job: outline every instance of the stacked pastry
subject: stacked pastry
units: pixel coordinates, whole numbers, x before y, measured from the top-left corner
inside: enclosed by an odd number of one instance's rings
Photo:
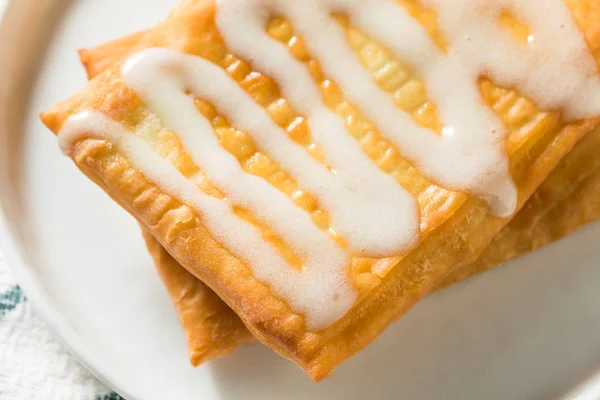
[[[80,169],[141,223],[149,250],[188,336],[190,360],[194,365],[227,354],[246,341],[256,339],[297,364],[315,380],[323,379],[339,364],[369,344],[377,335],[427,294],[562,237],[598,217],[600,197],[600,129],[596,129],[600,114],[600,0],[484,0],[219,0],[186,0],[156,28],[79,53],[91,79],[85,89],[41,115],[45,124],[56,133],[61,147]]]

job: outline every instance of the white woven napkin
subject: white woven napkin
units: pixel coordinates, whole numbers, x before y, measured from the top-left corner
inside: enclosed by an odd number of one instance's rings
[[[120,396],[110,390],[96,379],[70,355],[56,339],[44,321],[37,315],[13,278],[0,252],[0,400],[121,400]]]

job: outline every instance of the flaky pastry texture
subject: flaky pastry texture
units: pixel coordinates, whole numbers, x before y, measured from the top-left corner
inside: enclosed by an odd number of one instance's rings
[[[465,193],[454,192],[433,184],[404,161],[397,163],[395,172],[406,179],[405,187],[418,201],[421,214],[420,244],[408,253],[384,259],[368,259],[354,257],[350,274],[360,300],[337,322],[317,332],[308,330],[303,316],[295,312],[264,283],[255,278],[247,265],[216,241],[193,209],[153,183],[133,167],[116,146],[105,140],[85,138],[75,144],[71,156],[78,167],[135,217],[183,267],[210,287],[232,308],[255,337],[282,355],[294,361],[315,380],[324,379],[339,363],[353,355],[377,337],[384,328],[399,317],[467,260],[475,260],[511,218],[493,218],[484,202]],[[505,123],[508,133],[506,149],[513,178],[519,192],[519,209],[567,153],[597,125],[597,118],[566,125],[558,112],[542,112],[515,91],[497,87],[489,80],[481,79],[482,97]],[[184,152],[176,137],[165,130],[139,98],[123,84],[119,65],[115,65],[96,77],[79,93],[42,114],[43,122],[57,134],[68,117],[87,110],[101,112],[142,137],[185,176],[201,173]],[[181,4],[165,22],[144,34],[138,48],[163,47],[203,57],[224,68],[259,104],[273,112],[268,105],[282,96],[276,84],[268,77],[254,71],[249,63],[227,52],[214,22],[215,2],[207,0],[188,0]],[[599,47],[596,24],[592,18],[597,13],[598,1],[582,0],[588,11],[573,12],[596,56]],[[289,22],[280,19],[271,22],[267,29],[274,38],[287,44],[295,53],[302,39],[289,37],[289,29],[280,29]],[[339,103],[348,103],[335,89],[335,84],[329,81],[324,96]],[[231,146],[232,153],[243,144],[230,142],[241,138],[232,138],[223,134],[220,138],[224,147]],[[200,102],[199,108],[209,120],[215,118],[215,111]],[[200,186],[207,194],[218,196],[208,182]],[[315,74],[315,83],[322,86],[327,79],[320,74]],[[423,19],[423,24],[435,24],[431,19]],[[361,118],[360,112],[353,112],[352,118]],[[418,95],[407,91],[409,97]]]
[[[458,268],[439,284],[442,288],[498,266],[507,261],[559,239],[600,217],[600,129],[596,129],[589,134],[565,157],[540,186],[508,225],[501,230],[476,260]],[[190,362],[195,366],[205,361],[226,355],[244,343],[254,339],[236,314],[205,284],[178,264],[151,234],[144,232],[143,236],[161,278],[174,304],[187,337]],[[141,32],[124,38],[118,39],[93,48],[80,50],[80,57],[90,80],[113,65],[121,62],[139,46],[146,32]]]
[[[143,235],[158,272],[176,309],[181,323],[188,337],[188,351],[191,364],[196,366],[208,360],[220,357],[228,354],[242,344],[254,339],[237,315],[207,286],[201,282],[178,263],[147,231],[143,231]]]

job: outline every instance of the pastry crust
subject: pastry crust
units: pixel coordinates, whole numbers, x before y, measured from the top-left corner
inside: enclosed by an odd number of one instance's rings
[[[570,234],[585,225],[600,218],[600,160],[598,156],[600,149],[600,129],[596,128],[580,142],[573,149],[559,164],[535,192],[516,216],[494,238],[490,244],[475,261],[458,268],[443,281],[440,287],[445,287],[496,267],[504,262],[541,247]]]
[[[174,259],[169,254],[147,231],[143,230],[143,235],[149,252],[152,257],[159,274],[175,307],[181,323],[188,337],[188,350],[190,363],[196,366],[206,361],[226,355],[244,343],[254,339],[237,315],[208,287],[191,274]]]
[[[441,208],[430,198],[419,198],[423,220],[428,228],[422,231],[420,245],[402,257],[375,261],[386,264],[379,274],[372,273],[373,263],[362,263],[356,260],[352,272],[360,300],[351,310],[331,326],[317,332],[307,330],[302,316],[297,314],[282,300],[274,295],[268,286],[254,277],[246,265],[217,242],[194,211],[152,183],[131,165],[115,146],[106,141],[87,138],[77,142],[71,155],[77,166],[141,222],[152,234],[185,268],[210,286],[242,319],[245,324],[259,340],[299,365],[316,381],[325,377],[343,360],[350,357],[373,340],[390,323],[402,315],[417,301],[432,290],[462,262],[475,259],[510,219],[490,216],[483,201],[467,195],[445,191],[445,201]],[[512,174],[518,190],[520,207],[574,145],[598,123],[596,118],[568,125],[561,123],[558,113],[546,113],[545,123],[527,131],[509,126],[508,149]],[[150,117],[144,105],[131,91],[124,87],[118,64],[96,78],[82,91],[66,102],[57,105],[42,115],[43,122],[57,134],[68,117],[86,110],[100,111],[138,134],[141,128],[150,140],[166,141],[156,130],[147,131]],[[144,47],[159,46],[201,56],[219,64],[228,59],[214,23],[215,4],[210,1],[186,1],[172,13],[168,20],[144,35]],[[498,99],[518,95],[514,92],[497,88],[487,81],[482,84],[483,97],[495,107],[499,106]],[[598,43],[592,42],[589,13],[583,13],[578,20],[597,56]],[[186,170],[188,161],[181,154],[169,159],[181,172]],[[175,142],[167,151],[177,153],[178,146]],[[590,0],[588,4],[596,10],[597,3]],[[541,117],[539,111],[533,111],[534,117]],[[497,110],[501,118],[505,119],[502,110]],[[267,86],[259,90],[274,90]]]
[[[588,135],[566,156],[526,203],[524,207],[513,219],[493,240],[476,261],[460,267],[444,280],[440,286],[442,288],[498,266],[507,261],[559,239],[600,217],[600,156],[600,129],[596,129]],[[188,339],[190,361],[195,366],[205,361],[228,354],[240,345],[254,339],[236,314],[206,285],[184,269],[147,231],[143,236],[161,278],[172,299]],[[142,32],[89,49],[80,50],[79,54],[90,79],[123,60],[136,49],[146,32]]]

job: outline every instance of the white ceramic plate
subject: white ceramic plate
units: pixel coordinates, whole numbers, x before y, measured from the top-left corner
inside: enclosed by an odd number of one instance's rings
[[[68,7],[51,42],[34,85],[32,100],[25,112],[26,124],[22,134],[23,146],[7,149],[15,155],[12,173],[22,175],[12,189],[0,193],[1,204],[18,204],[9,217],[0,221],[0,243],[26,293],[74,354],[104,381],[128,398],[141,400],[188,399],[363,399],[367,398],[440,399],[521,399],[554,396],[600,363],[600,267],[599,224],[591,225],[557,244],[428,298],[365,350],[339,368],[332,377],[319,384],[312,383],[297,367],[258,344],[246,345],[232,355],[195,369],[188,366],[185,339],[167,296],[146,253],[136,223],[60,154],[55,138],[38,122],[38,112],[60,99],[68,97],[86,82],[75,51],[149,26],[160,20],[178,0],[78,0]]]

